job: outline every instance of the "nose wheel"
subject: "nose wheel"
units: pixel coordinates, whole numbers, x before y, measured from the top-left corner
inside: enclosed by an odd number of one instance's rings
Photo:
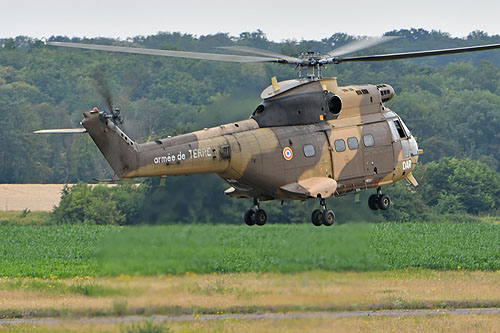
[[[377,194],[373,194],[369,197],[368,204],[369,208],[373,210],[388,210],[391,204],[391,202],[390,197],[386,194],[382,194],[381,189],[379,186],[377,189]]]
[[[265,211],[266,210],[260,209],[260,208],[258,199],[254,198],[254,207],[246,212],[244,216],[244,220],[247,225],[251,226],[255,225],[262,226],[266,224],[267,220],[267,215]]]
[[[320,209],[317,209],[312,212],[311,219],[313,225],[318,226],[324,225],[326,226],[330,226],[334,224],[335,218],[335,214],[332,210],[328,210],[326,204],[325,199],[321,198],[320,199]]]

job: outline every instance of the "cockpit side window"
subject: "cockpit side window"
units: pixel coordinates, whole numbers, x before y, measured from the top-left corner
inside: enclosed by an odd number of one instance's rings
[[[398,133],[401,139],[402,138],[406,138],[407,136],[407,135],[404,130],[402,125],[399,120],[394,120],[394,124]]]
[[[411,132],[406,125],[401,119],[400,121],[401,125],[402,125],[405,132],[407,136],[407,137],[411,137],[412,136]]]
[[[393,142],[399,141],[400,139],[400,137],[393,120],[388,120],[387,122],[389,126],[391,133]]]

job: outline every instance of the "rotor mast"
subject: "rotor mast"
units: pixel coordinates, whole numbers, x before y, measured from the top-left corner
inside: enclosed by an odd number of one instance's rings
[[[299,54],[299,59],[302,61],[297,64],[297,66],[299,73],[299,79],[307,79],[314,80],[322,78],[322,72],[321,68],[323,64],[321,63],[321,59],[323,58],[322,54],[318,52],[303,52]]]

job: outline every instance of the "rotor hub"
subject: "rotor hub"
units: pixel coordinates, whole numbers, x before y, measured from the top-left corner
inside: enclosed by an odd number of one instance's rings
[[[299,54],[299,58],[302,62],[299,62],[297,66],[299,71],[299,79],[322,79],[321,67],[326,64],[323,60],[325,56],[318,52],[310,52],[303,52]]]

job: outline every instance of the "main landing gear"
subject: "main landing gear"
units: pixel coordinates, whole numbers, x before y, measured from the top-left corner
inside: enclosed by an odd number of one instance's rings
[[[324,225],[326,226],[332,226],[335,220],[335,215],[333,211],[332,210],[328,210],[326,204],[325,199],[320,197],[320,209],[317,209],[312,212],[311,220],[313,224],[313,225],[318,226]]]
[[[258,199],[254,198],[254,207],[246,212],[244,216],[245,223],[250,226],[256,225],[261,226],[265,225],[267,221],[267,215],[265,211],[259,207],[259,203]]]
[[[390,198],[387,194],[382,194],[381,189],[379,186],[377,189],[377,194],[373,194],[369,197],[368,204],[370,208],[370,209],[375,210],[388,210],[390,206],[391,202]]]

